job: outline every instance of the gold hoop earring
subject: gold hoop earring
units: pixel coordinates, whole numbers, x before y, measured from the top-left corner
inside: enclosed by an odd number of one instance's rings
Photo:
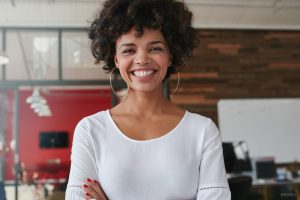
[[[127,95],[126,94],[124,95],[118,95],[114,89],[112,83],[112,77],[113,71],[118,67],[113,68],[113,69],[110,74],[109,80],[110,82],[110,86],[112,90],[115,95],[115,96],[119,97],[123,97]]]
[[[177,84],[174,90],[171,94],[172,95],[174,95],[178,89],[180,82],[180,74],[178,69],[176,67],[177,75]]]

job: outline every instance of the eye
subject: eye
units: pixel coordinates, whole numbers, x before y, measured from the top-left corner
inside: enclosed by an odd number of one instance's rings
[[[131,49],[124,49],[122,52],[123,55],[130,55],[136,52],[134,51],[136,50],[129,48]]]
[[[150,50],[150,52],[159,52],[163,51],[163,48],[161,47],[151,47]]]

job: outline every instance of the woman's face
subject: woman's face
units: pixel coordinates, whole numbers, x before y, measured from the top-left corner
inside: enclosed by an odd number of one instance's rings
[[[117,67],[118,67],[122,77],[130,88],[136,91],[143,92],[150,92],[156,89],[161,89],[163,80],[167,72],[167,68],[171,63],[171,57],[170,53],[169,48],[162,34],[159,30],[156,30],[145,28],[142,36],[137,38],[137,32],[133,27],[129,32],[124,34],[120,36],[116,42],[116,46],[115,63]]]

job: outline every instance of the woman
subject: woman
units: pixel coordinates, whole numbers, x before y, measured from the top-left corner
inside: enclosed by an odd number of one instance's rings
[[[66,199],[74,200],[83,198],[100,200],[107,199],[143,200],[188,199],[215,200],[220,199],[224,200],[231,199],[225,172],[221,142],[218,130],[211,120],[200,115],[183,110],[166,99],[163,94],[163,82],[183,64],[182,60],[184,56],[189,56],[197,44],[197,32],[191,25],[192,14],[182,2],[174,0],[109,0],[104,3],[104,7],[96,20],[92,23],[89,34],[92,44],[92,51],[97,63],[104,61],[106,65],[103,69],[111,73],[120,74],[128,88],[126,97],[114,108],[96,113],[81,120],[75,130],[71,158],[72,162],[68,186],[66,194]]]

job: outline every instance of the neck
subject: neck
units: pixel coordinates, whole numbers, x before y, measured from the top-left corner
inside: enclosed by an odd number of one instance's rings
[[[160,89],[154,91],[148,92],[137,92],[132,90],[128,90],[128,94],[120,104],[125,112],[141,116],[152,116],[152,115],[164,112],[164,111],[170,103],[163,94],[163,92],[162,88],[158,88]]]

